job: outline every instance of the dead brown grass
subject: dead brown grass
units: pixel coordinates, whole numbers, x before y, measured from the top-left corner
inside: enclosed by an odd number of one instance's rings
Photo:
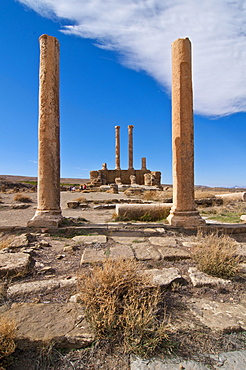
[[[123,347],[126,353],[137,353],[144,357],[148,356],[154,353],[159,345],[167,340],[166,325],[166,321],[157,317],[160,307],[162,301],[160,291],[156,286],[150,290],[145,287],[149,284],[148,278],[139,273],[140,266],[136,261],[130,260],[123,260],[113,261],[109,259],[101,266],[94,266],[89,273],[80,276],[79,289],[88,319],[94,328],[96,336],[99,341],[106,339],[114,345],[118,345]]]
[[[216,234],[204,235],[200,232],[197,237],[197,240],[199,244],[195,249],[193,257],[197,264],[199,269],[204,272],[208,274],[216,277],[225,278],[230,278],[235,276],[239,271],[239,257],[237,256],[237,252],[236,245],[235,241],[226,235],[219,236]]]
[[[165,191],[145,191],[143,194],[142,198],[145,200],[162,201],[166,199],[168,199],[172,198],[173,194],[171,187],[170,189],[169,189]]]
[[[31,203],[32,201],[32,199],[28,196],[27,196],[22,193],[17,193],[14,197],[14,201],[24,203]]]
[[[9,235],[4,235],[0,237],[0,250],[8,247],[12,241],[13,241],[14,237]]]
[[[211,191],[205,190],[195,190],[194,196],[195,194],[195,199],[211,198],[215,198],[215,194],[217,193]]]
[[[75,201],[82,203],[86,202],[86,198],[84,197],[79,197],[72,200]]]
[[[0,317],[0,359],[1,359],[8,356],[15,351],[16,346],[14,341],[15,333],[15,326],[14,322],[4,317]]]

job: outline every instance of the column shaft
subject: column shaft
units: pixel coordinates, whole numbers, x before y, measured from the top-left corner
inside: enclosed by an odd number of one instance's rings
[[[133,125],[129,125],[128,128],[128,143],[129,159],[129,166],[128,168],[129,170],[134,169],[133,166],[133,130],[134,126]]]
[[[115,126],[115,169],[120,170],[120,126]]]
[[[39,83],[39,138],[38,161],[38,179],[37,210],[33,219],[29,221],[29,225],[38,226],[57,226],[62,219],[60,205],[60,150],[59,97],[59,41],[55,38],[47,35],[43,35],[39,38],[40,46],[40,60]]]
[[[170,215],[168,219],[171,224],[176,226],[195,225],[203,223],[203,221],[195,209],[194,198],[194,138],[193,115],[193,102],[192,83],[191,60],[191,41],[187,38],[175,40],[172,45],[172,140],[173,162],[173,206]]]

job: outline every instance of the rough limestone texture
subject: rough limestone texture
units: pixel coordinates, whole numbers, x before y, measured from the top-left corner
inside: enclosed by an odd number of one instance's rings
[[[187,305],[191,311],[204,325],[208,326],[211,330],[216,331],[221,331],[227,333],[238,331],[246,329],[246,312],[244,304],[225,303],[213,301],[208,300],[204,298],[200,299],[193,298],[186,301]]]
[[[190,267],[188,271],[189,275],[189,276],[194,287],[211,286],[226,286],[231,285],[231,281],[230,280],[226,280],[221,278],[213,277],[205,273],[200,271],[195,267]]]
[[[149,237],[149,240],[152,245],[165,246],[170,247],[168,246],[172,246],[175,247],[177,243],[175,238],[173,237]]]
[[[180,359],[167,360],[167,361],[155,359],[153,360],[145,360],[138,358],[133,358],[132,356],[130,366],[130,370],[178,370],[182,369],[189,370],[209,370],[209,368],[192,360],[190,361],[183,361]]]
[[[173,205],[168,220],[171,225],[176,226],[196,226],[205,224],[205,221],[200,217],[199,212],[195,210],[194,193],[194,138],[193,115],[193,99],[192,84],[191,61],[191,43],[189,38],[175,40],[172,45],[172,140],[173,162]]]
[[[1,315],[13,320],[16,324],[17,330],[16,335],[16,339],[19,348],[24,348],[33,344],[35,345],[50,341],[63,348],[78,348],[85,347],[91,344],[94,339],[94,335],[84,317],[84,312],[80,305],[74,303],[58,304],[37,304],[26,303],[22,304],[16,304],[9,310],[6,311]]]
[[[161,255],[159,251],[153,246],[146,242],[142,242],[144,243],[134,243],[132,244],[132,248],[134,252],[135,256],[137,260],[159,260],[161,259]]]
[[[62,220],[60,204],[60,140],[59,103],[59,41],[55,38],[47,35],[43,35],[39,38],[40,46],[40,60],[39,83],[39,138],[38,161],[38,189],[37,198],[38,202],[36,212],[33,218],[28,222],[28,226],[41,227],[58,227]]]
[[[71,279],[65,279],[67,278],[61,279],[62,278],[56,279],[49,279],[31,282],[22,283],[14,284],[9,287],[7,291],[7,296],[10,300],[10,298],[19,297],[33,293],[37,294],[38,293],[47,292],[52,291],[56,289],[61,288],[73,286],[76,287],[77,279],[76,277],[72,277]]]
[[[178,269],[173,267],[173,268],[154,269],[144,270],[142,273],[150,278],[150,281],[155,285],[165,287],[170,286],[173,282],[178,283],[185,283],[185,281],[180,274],[179,270]]]
[[[233,351],[229,352],[221,353],[217,356],[213,356],[218,362],[218,366],[214,366],[216,370],[245,370],[246,368],[246,350],[241,350],[243,351]]]
[[[76,236],[72,238],[73,241],[78,244],[91,244],[98,243],[103,244],[107,242],[107,237],[104,235],[82,235],[80,236]]]
[[[31,266],[31,258],[29,254],[20,252],[18,253],[1,253],[0,256],[0,277],[9,276],[15,276],[19,275],[22,276],[26,276],[30,270]]]
[[[130,245],[140,242],[144,242],[144,237],[124,237],[112,236],[112,239],[116,242],[122,244],[126,244]]]
[[[157,249],[161,255],[161,258],[165,260],[171,260],[186,259],[190,259],[191,257],[190,253],[187,251],[180,248],[174,247],[164,247],[158,246]]]
[[[115,260],[120,258],[127,259],[135,259],[134,254],[130,246],[126,246],[120,245],[119,246],[115,246],[110,248],[105,249],[101,249],[85,248],[82,255],[81,261],[81,265],[85,263],[93,263],[102,262],[109,258]]]
[[[242,201],[246,202],[246,192],[235,192],[237,193],[233,193],[219,194],[215,195],[215,197],[220,198],[224,199],[222,200],[237,201]]]

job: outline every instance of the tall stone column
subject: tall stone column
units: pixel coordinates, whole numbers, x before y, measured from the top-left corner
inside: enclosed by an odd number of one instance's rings
[[[134,169],[133,166],[133,130],[134,126],[133,125],[129,125],[128,128],[128,143],[129,159],[129,165],[128,169],[130,170]]]
[[[191,43],[189,38],[175,40],[172,45],[172,140],[173,162],[173,205],[168,220],[171,225],[178,226],[194,226],[202,224],[206,222],[200,217],[199,212],[195,210],[194,195],[194,139],[193,116],[193,102],[192,83],[191,60]]]
[[[147,170],[146,163],[146,157],[142,157],[141,160],[141,170]]]
[[[120,170],[120,126],[115,126],[115,168],[116,170]]]
[[[37,209],[33,218],[28,222],[28,226],[43,227],[57,227],[62,219],[60,204],[60,150],[59,97],[59,41],[55,38],[47,35],[43,35],[39,38],[40,46],[40,59],[39,82],[39,138],[38,161],[38,182],[37,205]]]

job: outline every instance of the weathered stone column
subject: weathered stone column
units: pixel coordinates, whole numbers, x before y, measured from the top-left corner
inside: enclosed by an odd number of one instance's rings
[[[28,226],[43,227],[57,227],[62,219],[60,204],[60,153],[59,102],[59,41],[55,38],[47,35],[43,35],[39,38],[40,46],[40,60],[39,83],[39,139],[38,162],[38,182],[37,205],[37,209],[33,218],[28,222]]]
[[[115,126],[115,160],[116,166],[115,164],[115,169],[120,170],[120,126]]]
[[[128,128],[128,143],[129,159],[129,165],[128,169],[130,170],[134,169],[133,166],[133,130],[134,126],[133,125],[129,125]]]
[[[141,166],[141,170],[147,170],[146,165],[146,158],[144,157],[141,158],[142,165]]]
[[[194,226],[202,224],[206,222],[200,217],[199,212],[195,210],[194,195],[194,139],[193,116],[193,102],[192,83],[191,60],[191,43],[189,38],[175,40],[172,45],[172,140],[173,162],[173,205],[168,220],[171,225],[178,226]]]

